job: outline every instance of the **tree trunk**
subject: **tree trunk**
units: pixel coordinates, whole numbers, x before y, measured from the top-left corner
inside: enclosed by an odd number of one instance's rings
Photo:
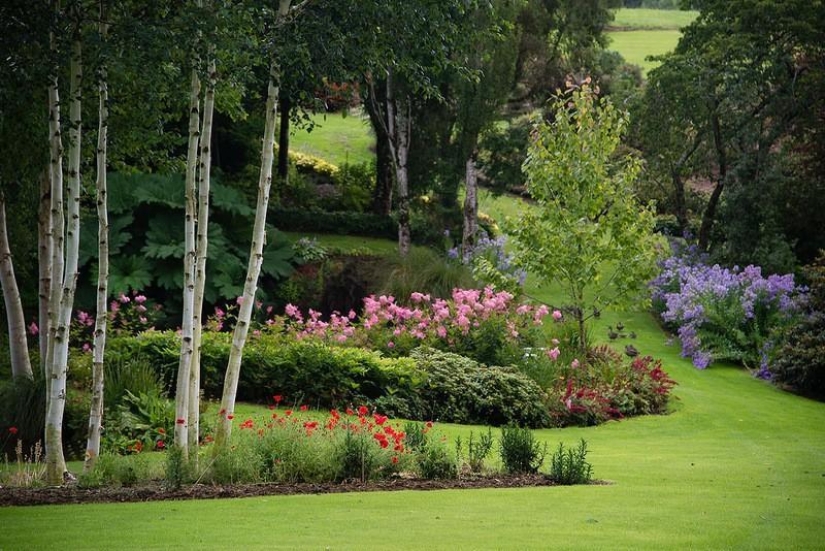
[[[370,92],[371,96],[370,101],[365,102],[365,107],[376,135],[376,183],[373,191],[372,210],[377,214],[389,216],[392,209],[394,174],[392,153],[390,149],[389,138],[385,130],[387,123],[384,113],[378,106],[387,102],[384,94],[386,87],[384,83],[380,83],[376,86],[370,86]]]
[[[45,378],[49,330],[49,299],[51,292],[52,249],[51,228],[52,224],[51,213],[51,178],[49,169],[45,170],[40,182],[40,191],[38,221],[38,293],[39,297],[38,306],[38,339],[40,356],[39,361],[39,367]]]
[[[107,330],[108,309],[107,305],[108,291],[109,263],[107,189],[108,92],[106,68],[101,66],[98,80],[99,112],[96,168],[97,172],[96,185],[96,200],[98,219],[98,280],[93,351],[92,380],[92,391],[86,452],[84,466],[84,471],[89,472],[93,469],[100,452],[100,440],[103,414],[104,382],[104,358]],[[107,31],[105,19],[104,1],[100,2],[100,39],[105,42]]]
[[[475,245],[478,232],[478,221],[477,176],[474,153],[466,160],[465,169],[465,184],[464,217],[462,243],[462,247],[464,254],[470,251]]]
[[[279,99],[280,107],[280,120],[279,129],[278,152],[277,179],[284,185],[288,184],[289,152],[290,116],[291,104],[289,97],[282,97]]]
[[[231,436],[232,422],[243,351],[248,331],[263,258],[263,249],[265,238],[265,223],[272,177],[272,169],[274,153],[275,124],[277,113],[278,87],[279,77],[277,66],[274,61],[270,67],[265,126],[262,148],[257,205],[247,273],[229,358],[225,378],[216,438],[216,450],[227,444]],[[281,21],[289,12],[291,0],[280,0],[277,19]]]
[[[175,403],[176,408],[175,431],[175,445],[182,449],[184,457],[188,457],[188,425],[190,376],[193,352],[195,275],[196,199],[196,176],[197,172],[200,125],[200,82],[196,71],[193,67],[191,77],[191,83],[189,121],[189,140],[185,186],[185,240],[184,263],[183,308],[181,330],[181,350],[177,377]]]
[[[63,481],[66,468],[62,444],[62,424],[65,405],[68,364],[69,329],[78,272],[79,237],[80,225],[80,168],[81,142],[81,99],[82,81],[81,44],[77,37],[72,44],[70,76],[70,136],[68,198],[68,222],[66,240],[65,273],[62,280],[62,285],[55,337],[53,357],[50,369],[48,405],[45,427],[45,446],[46,480],[52,484],[58,484]]]
[[[716,151],[718,168],[719,173],[717,181],[703,215],[698,238],[698,245],[701,250],[709,250],[711,234],[719,201],[724,188],[727,174],[727,158],[725,146],[723,140],[721,126],[718,115],[715,111],[711,117],[711,122],[715,151]],[[718,101],[716,101],[713,106],[718,109]]]
[[[215,89],[217,73],[214,59],[211,60],[208,69],[208,79],[204,97],[204,109],[200,142],[200,163],[198,193],[198,209],[194,300],[193,315],[193,352],[190,372],[189,405],[188,419],[189,427],[189,445],[190,459],[195,467],[197,463],[197,450],[199,439],[200,377],[201,338],[203,321],[202,314],[206,275],[206,267],[208,248],[208,234],[211,176],[211,142],[215,96]]]
[[[408,158],[411,133],[411,107],[407,98],[398,105],[394,94],[392,72],[388,72],[386,83],[386,133],[395,171],[395,180],[397,191],[398,213],[398,233],[399,255],[405,258],[409,252],[411,240],[409,201]]]
[[[0,288],[2,288],[7,320],[12,373],[13,378],[24,377],[31,380],[33,376],[31,364],[29,356],[24,313],[14,271],[7,231],[5,208],[5,198],[0,191]]]

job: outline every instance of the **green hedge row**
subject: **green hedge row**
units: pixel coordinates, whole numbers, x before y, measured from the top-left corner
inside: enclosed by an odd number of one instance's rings
[[[286,403],[293,405],[306,404],[314,408],[344,407],[366,403],[373,404],[384,414],[412,419],[497,425],[515,424],[532,427],[549,426],[550,422],[543,392],[533,380],[511,368],[487,367],[463,356],[424,348],[414,350],[410,357],[383,358],[379,353],[363,349],[328,345],[313,340],[296,340],[264,334],[250,337],[245,348],[237,395],[239,401],[268,402],[275,393],[284,396]],[[157,369],[171,393],[174,389],[179,357],[179,338],[174,332],[147,332],[135,337],[114,338],[107,346],[107,354],[144,359]],[[223,385],[223,377],[231,346],[230,333],[204,333],[201,358],[203,391],[207,397],[219,398]]]

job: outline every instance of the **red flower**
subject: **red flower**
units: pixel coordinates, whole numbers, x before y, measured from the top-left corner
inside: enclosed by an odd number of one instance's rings
[[[273,399],[277,405],[278,404],[283,400],[283,396],[281,395],[275,395],[274,394]]]
[[[219,415],[224,416],[222,415],[226,414],[226,409],[224,408],[219,411]]]
[[[164,428],[158,428],[157,431],[160,434],[166,434]]]
[[[18,432],[18,428],[14,426],[12,426],[8,428],[8,430],[9,434],[13,436],[17,434]]]
[[[229,420],[230,420],[234,419],[234,415],[230,414],[225,417]]]
[[[253,420],[250,418],[251,419],[247,419],[240,425],[240,429],[252,429],[254,426]]]
[[[368,409],[366,406],[362,405],[358,407],[358,412],[359,416],[364,416],[368,413]]]
[[[379,441],[381,448],[386,448],[389,446],[389,442],[385,439]]]
[[[340,413],[336,410],[338,409],[331,409],[330,412],[331,417],[337,420],[340,419]]]
[[[178,418],[177,420],[176,418],[176,423],[180,425],[182,425],[186,423],[186,420],[183,418]]]
[[[290,409],[289,409],[285,411],[285,415],[288,416],[292,415],[293,411]]]
[[[158,440],[156,443],[156,449],[161,450],[165,448],[165,444],[163,440]]]
[[[313,429],[317,428],[319,422],[315,421],[308,421],[303,423],[304,428],[309,429]]]
[[[393,464],[397,464],[398,462],[398,458],[397,456],[393,456],[391,460]]]
[[[346,414],[349,415],[354,415],[355,413],[350,407],[346,408]]]
[[[388,417],[380,414],[376,412],[373,416],[374,420],[377,425],[382,425],[387,421]]]
[[[308,406],[306,405],[301,405],[299,409],[301,410],[299,411],[306,411],[308,410]]]

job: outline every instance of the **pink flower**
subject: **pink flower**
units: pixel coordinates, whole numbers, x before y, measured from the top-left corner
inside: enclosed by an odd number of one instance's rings
[[[558,347],[553,348],[553,349],[546,351],[547,356],[554,361],[558,359],[560,352]]]
[[[557,310],[554,310],[552,313],[552,317],[555,321],[559,321],[561,320],[563,316],[561,311]]]
[[[122,293],[119,297],[119,299],[120,303],[125,304],[126,304],[132,301],[131,300],[127,295],[123,294]]]
[[[39,328],[36,322],[32,322],[28,327],[28,330],[31,335],[35,336],[39,334]]]
[[[116,301],[112,301],[110,304],[110,310],[112,314],[114,314],[118,312],[120,308],[119,303]]]
[[[577,369],[580,365],[580,364],[578,359],[574,359],[571,363],[571,367],[574,369]]]
[[[387,347],[390,348],[394,348],[395,346],[394,342],[393,341],[389,341],[387,344]]]
[[[134,297],[134,301],[139,304],[143,304],[147,299],[144,295],[137,295]]]
[[[242,305],[244,300],[244,297],[242,296],[238,296],[236,299],[236,304],[238,305]]]
[[[91,349],[91,345],[90,347],[89,343],[84,343],[82,347],[82,351],[85,352],[89,352]]]

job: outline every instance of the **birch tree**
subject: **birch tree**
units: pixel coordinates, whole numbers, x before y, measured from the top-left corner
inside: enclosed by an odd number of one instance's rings
[[[11,356],[12,377],[16,378],[20,377],[32,379],[33,375],[28,350],[25,322],[20,295],[15,276],[11,250],[9,244],[6,220],[5,195],[0,190],[0,284],[2,288],[7,320],[9,331],[9,345]]]
[[[247,336],[263,258],[263,250],[265,239],[265,226],[273,168],[275,132],[280,77],[276,58],[270,64],[267,96],[265,124],[262,147],[256,211],[249,259],[243,294],[241,298],[237,322],[234,329],[232,343],[224,381],[219,421],[216,437],[216,449],[220,450],[230,439],[243,351]],[[290,11],[296,12],[302,8],[308,0],[291,7],[291,0],[279,0],[276,22],[276,28],[282,25]]]
[[[108,237],[107,176],[108,96],[107,72],[105,62],[101,61],[98,71],[98,128],[96,160],[96,202],[98,218],[98,279],[96,303],[96,312],[93,347],[92,382],[92,393],[89,420],[89,425],[84,467],[85,472],[91,471],[94,467],[100,451],[100,442],[103,411],[104,383],[104,362],[107,327],[108,306],[107,308],[109,258]],[[107,32],[105,2],[101,0],[99,7],[99,32],[101,43],[105,43]]]
[[[50,362],[46,362],[49,369],[47,407],[45,427],[45,446],[46,480],[53,484],[61,483],[67,474],[62,444],[62,423],[65,406],[68,363],[69,330],[77,278],[80,223],[80,188],[82,53],[79,13],[75,12],[76,21],[72,40],[70,66],[70,119],[68,165],[68,189],[65,263],[61,257],[59,264],[63,266],[63,273],[57,279],[53,269],[52,304],[56,304],[56,311],[52,313],[53,325],[49,330],[54,339],[50,344]],[[56,185],[63,180],[57,177],[52,181],[53,211],[55,220],[63,220],[62,192]],[[62,241],[62,228],[55,227],[53,233],[55,241]],[[57,250],[62,252],[63,246],[55,246],[53,257],[57,265]],[[53,93],[56,101],[58,87],[54,82]],[[59,203],[54,199],[61,195]],[[61,285],[54,285],[57,280]]]

